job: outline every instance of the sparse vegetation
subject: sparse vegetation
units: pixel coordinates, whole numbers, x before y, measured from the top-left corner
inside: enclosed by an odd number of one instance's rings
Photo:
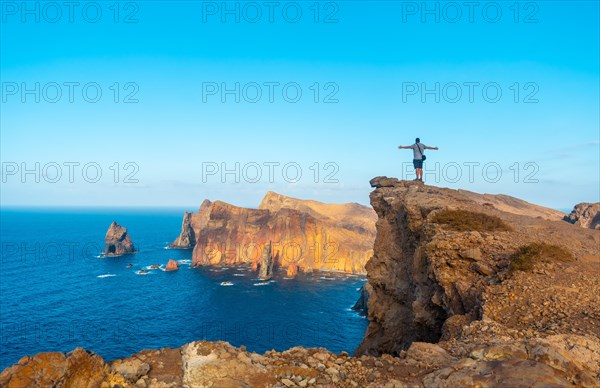
[[[500,218],[486,214],[464,210],[453,210],[447,209],[441,211],[433,216],[432,222],[445,225],[449,229],[462,232],[471,231],[485,232],[498,231],[511,231],[512,229],[503,221]]]
[[[560,246],[544,243],[532,243],[521,247],[510,257],[510,270],[530,271],[536,262],[555,262],[560,261],[564,262],[573,260],[573,255],[568,251]]]

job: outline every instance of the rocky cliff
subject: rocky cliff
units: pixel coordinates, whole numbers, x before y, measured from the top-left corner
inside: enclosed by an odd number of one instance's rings
[[[135,252],[135,248],[130,236],[129,235],[126,228],[123,227],[116,222],[112,222],[107,231],[105,238],[105,249],[103,253],[108,256],[117,256],[125,254],[130,254]]]
[[[356,354],[379,355],[385,353],[398,355],[415,341],[433,342],[462,339],[474,340],[481,333],[483,344],[493,341],[494,335],[507,339],[542,338],[552,335],[575,333],[597,339],[600,315],[596,307],[600,301],[600,232],[578,228],[561,221],[560,213],[505,196],[496,197],[428,186],[381,177],[370,182],[377,189],[371,193],[371,202],[379,217],[373,257],[367,264],[368,282],[372,287],[368,304],[369,328]]]
[[[562,221],[564,214],[506,196],[493,196],[426,186],[420,183],[381,177],[372,180],[371,202],[378,215],[374,253],[367,265],[368,279],[367,283],[369,328],[354,357],[345,352],[334,354],[324,349],[292,348],[283,352],[270,351],[261,355],[221,342],[197,341],[175,349],[145,350],[124,359],[106,362],[99,356],[79,348],[69,353],[41,353],[23,358],[0,374],[0,387],[42,386],[73,387],[367,387],[546,387],[600,387],[600,231],[578,227]],[[254,211],[211,203],[208,215],[203,213],[206,224],[198,231],[226,229],[229,224],[218,215],[245,214],[235,222],[254,226],[262,216],[272,221],[272,212],[303,212],[308,219],[311,209],[286,208],[271,204]]]
[[[600,203],[580,203],[575,206],[573,210],[569,215],[564,217],[564,220],[575,225],[585,228],[600,230]]]
[[[267,244],[271,241],[274,266],[288,270],[293,275],[296,271],[329,270],[351,273],[364,273],[364,265],[372,254],[372,247],[375,236],[375,226],[376,214],[371,208],[357,204],[326,204],[315,201],[300,200],[269,192],[262,201],[258,209],[242,208],[220,201],[204,201],[197,214],[185,213],[181,234],[171,246],[176,247],[193,247],[193,265],[222,265],[249,264],[257,268]],[[195,239],[194,244],[190,243],[193,235]]]

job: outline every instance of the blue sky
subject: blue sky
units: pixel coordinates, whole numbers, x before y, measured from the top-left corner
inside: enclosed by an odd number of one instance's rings
[[[382,175],[410,178],[411,153],[396,146],[411,144],[418,135],[424,144],[441,147],[439,151],[429,151],[425,177],[429,184],[489,193],[503,193],[555,208],[569,208],[581,201],[600,201],[599,1],[575,1],[505,2],[482,2],[471,11],[460,2],[423,2],[380,1],[280,2],[270,10],[263,2],[140,1],[136,2],[115,2],[82,2],[74,9],[38,2],[2,2],[0,33],[2,205],[184,206],[195,209],[204,198],[219,199],[246,206],[256,206],[266,191],[326,201],[368,203],[369,178]],[[234,170],[239,162],[239,172],[221,175],[223,168]],[[240,93],[223,94],[222,89],[236,90]],[[96,169],[103,174],[94,182]],[[23,167],[35,172],[23,175]],[[68,178],[71,162],[73,179]]]

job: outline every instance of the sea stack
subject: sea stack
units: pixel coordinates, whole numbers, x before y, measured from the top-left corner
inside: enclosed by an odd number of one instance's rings
[[[260,265],[259,278],[263,280],[268,280],[272,278],[273,272],[273,261],[271,241],[269,245],[264,247],[262,254]]]
[[[366,316],[368,313],[368,306],[369,296],[372,291],[372,287],[369,283],[365,283],[360,289],[360,295],[358,300],[352,308],[353,311],[358,311],[360,316]]]
[[[176,260],[170,259],[167,264],[165,268],[165,271],[176,271],[179,269],[179,265]]]
[[[105,250],[103,253],[107,256],[118,256],[126,254],[131,254],[135,252],[135,247],[128,234],[127,229],[123,227],[116,222],[112,222],[107,231],[105,238]]]
[[[297,275],[298,271],[298,265],[294,264],[295,263],[290,263],[288,266],[286,276],[289,278],[293,278]]]
[[[169,245],[169,248],[178,249],[188,249],[193,248],[196,242],[195,232],[192,226],[192,221],[193,213],[189,212],[185,212],[184,214],[180,236],[176,238],[176,239],[173,243]]]

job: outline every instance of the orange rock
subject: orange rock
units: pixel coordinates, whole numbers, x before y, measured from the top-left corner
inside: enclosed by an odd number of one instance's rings
[[[262,249],[272,241],[273,266],[286,268],[293,264],[306,273],[315,270],[330,270],[351,273],[364,273],[366,263],[373,253],[376,215],[372,208],[354,203],[340,204],[327,204],[315,201],[297,199],[270,192],[265,195],[258,209],[238,207],[221,201],[204,201],[198,213],[191,216],[186,216],[196,237],[196,241],[192,257],[192,266],[211,265],[234,265],[251,263],[253,270],[257,269],[262,256]],[[191,234],[187,226],[183,232],[185,240]]]
[[[298,272],[298,266],[295,264],[291,264],[289,265],[288,265],[286,277],[292,278],[296,276]]]
[[[112,222],[105,236],[105,249],[103,253],[108,256],[119,256],[121,255],[135,253],[135,247],[128,233],[126,228],[123,227],[116,222]]]
[[[175,260],[171,259],[170,259],[167,264],[165,270],[168,271],[175,271],[179,269],[179,265]]]

